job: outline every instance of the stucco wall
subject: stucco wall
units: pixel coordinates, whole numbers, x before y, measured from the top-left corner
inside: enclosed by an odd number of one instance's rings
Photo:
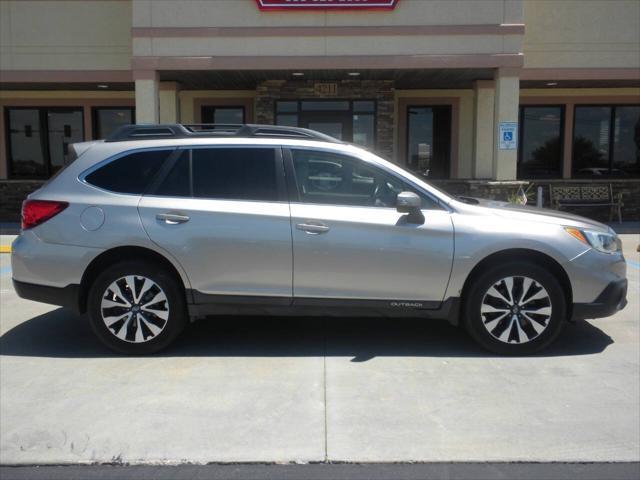
[[[293,42],[290,37],[272,34],[264,36],[248,31],[221,36],[218,32],[202,31],[197,34],[198,41],[194,41],[193,31],[183,37],[173,32],[164,37],[161,29],[187,29],[226,28],[247,29],[270,27],[315,27],[474,26],[493,26],[522,23],[522,0],[402,0],[393,11],[361,11],[263,12],[258,9],[254,0],[191,0],[171,1],[133,0],[133,29],[157,29],[151,37],[134,30],[133,55],[142,57],[161,56],[245,56],[284,55],[301,56],[344,55],[491,54],[520,53],[522,34],[481,33],[461,34],[454,29],[427,35],[404,34],[401,30],[391,35],[380,36],[374,31],[367,35],[345,36],[301,32]]]
[[[524,40],[525,68],[640,68],[640,0],[524,0],[524,19],[526,26]]]
[[[0,5],[0,69],[5,70],[129,70],[131,62],[131,3],[127,1],[43,1],[1,0]]]
[[[177,1],[133,0],[133,26],[138,27],[225,27],[290,26],[339,26],[448,25],[522,23],[522,0],[401,0],[394,11],[375,11],[283,12],[262,12],[257,8],[255,0],[183,0]]]

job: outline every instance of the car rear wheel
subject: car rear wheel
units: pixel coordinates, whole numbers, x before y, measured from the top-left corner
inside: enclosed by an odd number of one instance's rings
[[[182,289],[172,275],[150,263],[138,261],[126,261],[111,266],[99,275],[91,287],[88,299],[88,310],[91,327],[100,340],[109,348],[119,353],[133,355],[154,353],[168,346],[182,331],[187,321],[186,306]]]
[[[503,265],[494,267],[484,272],[474,280],[464,302],[464,322],[467,330],[473,338],[485,348],[495,353],[506,355],[527,355],[544,349],[556,339],[562,330],[566,317],[566,299],[561,285],[551,273],[535,264],[523,262],[513,262]]]

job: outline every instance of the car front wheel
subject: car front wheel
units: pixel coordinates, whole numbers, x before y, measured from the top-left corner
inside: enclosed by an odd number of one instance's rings
[[[185,326],[187,317],[184,295],[173,276],[150,263],[138,261],[126,261],[111,266],[99,275],[91,287],[88,299],[88,310],[91,327],[100,340],[109,348],[119,353],[132,355],[154,353],[168,346],[179,334]]]
[[[471,336],[485,348],[495,353],[506,355],[527,355],[543,349],[553,342],[561,332],[566,318],[566,299],[561,285],[551,273],[535,264],[526,262],[513,262],[488,269],[474,280],[465,299],[463,312],[465,326]]]

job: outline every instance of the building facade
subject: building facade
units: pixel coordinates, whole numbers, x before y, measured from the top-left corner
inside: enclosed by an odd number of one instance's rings
[[[101,138],[123,123],[264,123],[309,127],[370,148],[383,156],[424,174],[452,192],[505,198],[521,180],[537,185],[591,181],[612,183],[615,191],[625,193],[625,219],[640,219],[640,1],[636,0],[127,0],[0,0],[0,220],[15,220],[21,199],[63,166],[70,143]]]

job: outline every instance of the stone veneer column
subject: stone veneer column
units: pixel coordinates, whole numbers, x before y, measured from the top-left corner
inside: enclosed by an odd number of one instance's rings
[[[157,71],[134,71],[135,87],[136,115],[136,124],[159,124],[159,77]]]
[[[517,173],[517,149],[509,150],[500,150],[498,137],[499,133],[499,122],[518,122],[519,96],[519,69],[513,69],[501,68],[496,70],[495,75],[494,123],[493,154],[493,167],[492,178],[499,180],[512,180],[516,179]]]
[[[256,110],[255,114],[257,123],[270,124],[275,124],[275,108],[277,100],[297,100],[312,99],[335,100],[376,100],[376,153],[392,160],[393,154],[393,134],[395,109],[394,94],[394,82],[385,80],[351,80],[331,81],[293,80],[267,80],[258,85],[256,91]],[[315,83],[337,83],[337,95],[329,97],[318,95],[314,87]]]

